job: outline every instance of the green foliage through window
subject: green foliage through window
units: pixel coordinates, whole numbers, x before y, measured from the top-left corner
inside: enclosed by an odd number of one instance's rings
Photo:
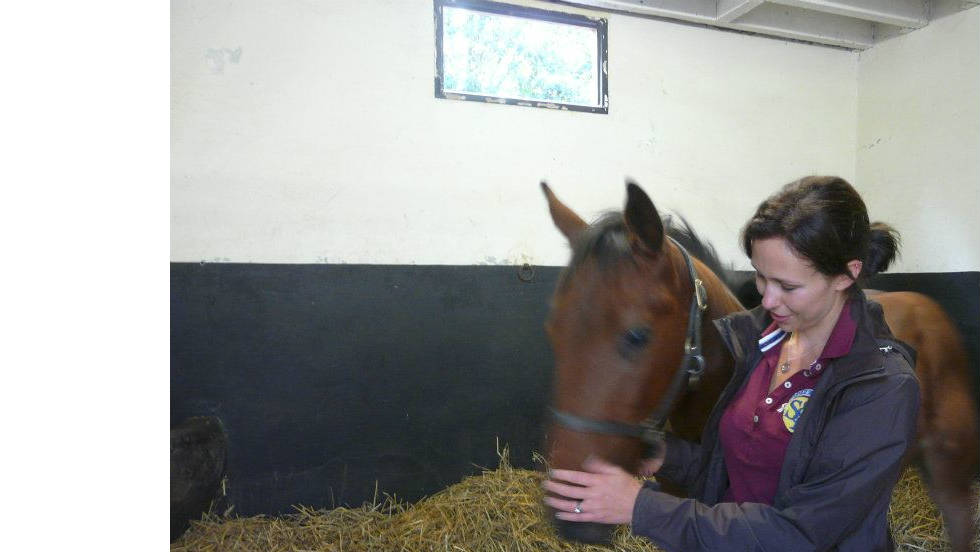
[[[437,37],[439,73],[436,84],[437,96],[461,99],[472,99],[553,107],[557,105],[567,109],[606,112],[605,51],[605,21],[586,17],[493,3],[458,0],[436,0],[437,20]]]

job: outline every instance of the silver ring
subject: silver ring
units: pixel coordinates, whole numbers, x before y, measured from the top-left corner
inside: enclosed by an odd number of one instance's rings
[[[579,514],[583,513],[583,511],[581,507],[583,500],[579,500],[576,504],[573,510],[574,513]]]

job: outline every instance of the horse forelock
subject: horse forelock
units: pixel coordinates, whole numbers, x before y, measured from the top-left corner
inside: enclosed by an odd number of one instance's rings
[[[629,240],[625,219],[622,212],[606,212],[595,222],[583,230],[572,243],[572,257],[559,282],[559,289],[565,288],[577,270],[587,263],[593,263],[603,273],[614,270],[625,262],[636,263],[637,259]],[[700,238],[683,216],[677,215],[680,222],[675,222],[674,217],[668,215],[662,218],[665,233],[683,246],[691,255],[699,260],[714,273],[729,290],[734,290],[737,286],[732,269],[725,267],[719,259],[713,246]]]
[[[612,267],[628,259],[632,259],[633,253],[628,239],[625,221],[621,212],[607,212],[599,220],[585,228],[572,243],[572,257],[559,282],[559,290],[567,287],[573,275],[588,262],[593,261],[601,272],[606,272]]]

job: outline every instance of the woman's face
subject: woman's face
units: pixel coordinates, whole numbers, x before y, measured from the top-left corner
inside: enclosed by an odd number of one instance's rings
[[[753,241],[751,262],[756,271],[756,286],[762,297],[762,305],[781,329],[790,332],[804,331],[819,326],[845,299],[845,290],[854,283],[845,275],[829,277],[817,271],[809,261],[795,252],[784,238],[775,237]]]

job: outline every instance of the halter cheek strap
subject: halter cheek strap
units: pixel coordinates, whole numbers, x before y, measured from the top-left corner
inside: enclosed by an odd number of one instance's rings
[[[668,236],[668,237],[681,252],[687,266],[693,289],[693,295],[689,315],[685,344],[685,353],[679,370],[688,373],[688,386],[693,390],[698,388],[705,368],[705,360],[702,353],[702,313],[707,310],[707,293],[703,283],[698,277],[696,270],[689,254],[683,246]]]
[[[679,367],[675,373],[664,397],[650,415],[639,424],[590,419],[552,408],[551,413],[555,422],[574,431],[638,438],[648,444],[654,445],[663,440],[663,431],[668,417],[678,399],[686,390],[697,390],[705,368],[705,361],[702,351],[702,314],[707,308],[707,292],[697,273],[689,254],[681,244],[668,236],[670,240],[681,252],[687,266],[693,290],[684,348],[684,355]]]

